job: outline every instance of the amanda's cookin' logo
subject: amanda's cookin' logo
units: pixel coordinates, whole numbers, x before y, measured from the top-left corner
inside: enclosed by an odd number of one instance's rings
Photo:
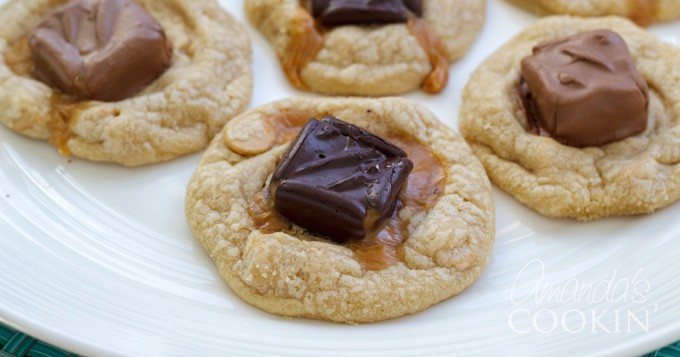
[[[649,332],[650,316],[659,309],[657,304],[648,302],[648,297],[651,287],[649,280],[639,278],[643,269],[638,270],[633,276],[623,276],[615,269],[609,277],[600,281],[583,283],[576,278],[572,278],[558,285],[547,285],[544,280],[545,268],[543,261],[536,259],[524,265],[513,282],[510,299],[518,308],[512,311],[508,318],[509,327],[516,333],[550,333],[559,330],[569,333],[624,333]],[[587,306],[586,308],[564,310],[564,305]],[[527,295],[527,285],[530,289]]]

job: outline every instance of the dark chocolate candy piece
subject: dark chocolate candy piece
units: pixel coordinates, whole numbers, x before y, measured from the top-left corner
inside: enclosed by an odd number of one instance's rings
[[[73,0],[48,15],[45,19],[29,36],[29,42],[35,67],[33,76],[49,85],[80,99],[93,99],[105,101],[115,101],[124,99],[137,93],[149,84],[167,69],[170,63],[172,50],[161,25],[134,0]]]
[[[624,41],[619,35],[609,30],[598,30],[577,34],[560,40],[548,42],[534,47],[532,55],[523,59],[521,65],[522,77],[518,89],[528,116],[528,126],[530,130],[544,132],[563,144],[577,147],[600,146],[640,133],[646,129],[649,97],[647,84],[637,70]]]
[[[313,17],[318,17],[322,16],[323,12],[328,8],[332,0],[307,0],[309,10]]]
[[[422,7],[422,0],[402,0],[405,6],[412,12],[418,16],[422,16],[423,12]]]
[[[362,238],[384,219],[394,213],[399,193],[413,167],[403,150],[373,134],[336,118],[324,118],[320,121],[311,118],[292,144],[274,173],[270,185],[276,210],[288,219],[312,232],[327,236],[337,242]]]
[[[334,26],[355,24],[402,23],[408,21],[408,9],[419,16],[422,15],[422,11],[421,0],[307,0],[308,6],[313,16],[319,19],[322,24],[326,26]]]

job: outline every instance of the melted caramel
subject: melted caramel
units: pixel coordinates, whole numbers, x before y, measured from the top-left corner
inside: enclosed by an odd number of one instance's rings
[[[291,28],[291,40],[281,59],[283,70],[292,85],[301,90],[308,89],[301,77],[301,71],[309,61],[313,59],[324,46],[325,35],[309,12],[302,7],[298,7],[297,21]],[[446,50],[440,38],[427,24],[422,18],[411,16],[407,24],[410,31],[416,38],[427,55],[433,69],[420,86],[424,91],[433,94],[441,92],[448,84],[450,63]]]
[[[386,220],[381,228],[369,233],[363,240],[351,242],[348,246],[354,251],[359,261],[366,270],[380,270],[395,264],[401,259],[403,244],[409,236],[408,227],[410,222],[398,216],[398,212],[405,208],[409,208],[416,214],[431,209],[444,191],[445,173],[439,161],[427,148],[410,138],[398,137],[388,139],[408,153],[409,159],[413,162],[414,166],[407,179],[406,185],[400,193],[398,207],[393,216]]]
[[[324,46],[324,35],[317,29],[315,21],[311,15],[302,8],[298,9],[299,16],[296,17],[297,21],[291,28],[290,32],[291,38],[290,42],[281,60],[284,72],[293,86],[304,91],[307,87],[304,83],[301,77],[301,71],[309,61],[313,59]]]
[[[31,76],[33,69],[33,63],[31,59],[31,54],[28,39],[24,37],[10,44],[4,53],[5,62],[15,74],[22,76]]]
[[[380,270],[395,264],[403,258],[402,248],[409,235],[408,227],[410,222],[406,219],[399,217],[399,212],[406,208],[410,209],[413,215],[429,210],[434,206],[443,192],[445,179],[445,173],[439,161],[428,149],[411,138],[403,136],[387,138],[405,151],[414,165],[412,172],[408,176],[405,186],[400,193],[399,200],[394,214],[360,241],[351,241],[347,245],[354,252],[357,259],[364,268],[370,270]],[[256,194],[248,208],[248,212],[256,227],[264,233],[271,233],[290,229],[292,223],[275,211],[269,188],[267,185],[263,190]],[[281,129],[284,133],[279,138],[284,142],[292,140],[297,133],[310,116],[305,112],[287,111],[269,118],[269,123]]]
[[[415,36],[426,53],[432,67],[432,71],[426,78],[420,87],[426,92],[433,94],[441,92],[447,85],[449,78],[449,74],[450,62],[445,48],[441,40],[422,18],[418,18],[412,17],[408,23],[409,30]]]
[[[73,135],[72,129],[73,119],[78,111],[85,109],[89,106],[83,102],[76,102],[74,98],[56,93],[54,93],[51,98],[50,102],[52,108],[49,113],[49,119],[47,124],[50,134],[48,143],[57,148],[62,155],[67,156],[71,153],[68,147],[68,141]]]
[[[68,142],[73,135],[71,128],[73,124],[73,120],[79,112],[83,111],[91,106],[90,102],[86,101],[79,102],[74,97],[60,93],[55,90],[50,99],[50,105],[49,116],[47,119],[47,127],[50,132],[49,143],[57,148],[62,155],[69,155]],[[31,58],[31,49],[28,43],[28,38],[24,37],[10,44],[3,54],[5,58],[5,62],[13,72],[20,76],[28,77],[32,77],[33,69],[33,62]]]
[[[49,116],[46,121],[47,127],[50,132],[49,143],[57,148],[62,155],[69,155],[70,153],[67,144],[72,134],[71,128],[72,124],[72,119],[77,111],[85,109],[90,106],[85,102],[77,102],[73,97],[59,93],[55,91],[50,99],[50,105]],[[28,38],[24,37],[11,43],[3,54],[7,64],[14,73],[20,76],[28,77],[32,77],[33,65]]]
[[[309,111],[295,110],[285,110],[269,117],[268,118],[268,123],[274,128],[276,135],[275,145],[279,145],[290,141],[296,137],[300,130],[307,122],[311,118],[316,117],[320,118],[324,116]]]
[[[659,10],[659,0],[628,0],[628,7],[630,10],[630,19],[639,25],[643,26],[647,26],[651,24],[656,18]]]
[[[392,216],[384,222],[381,229],[375,230],[367,235],[363,240],[351,242],[346,245],[353,250],[357,259],[365,270],[379,270],[384,269],[393,265],[403,258],[402,246],[408,237],[408,222],[398,218],[398,208]]]
[[[409,175],[405,189],[400,193],[400,198],[405,205],[409,207],[417,207],[423,210],[428,210],[433,207],[436,202],[443,192],[446,175],[438,159],[426,148],[422,145],[409,138],[390,138],[391,141],[408,153],[408,158],[413,162],[414,166],[412,171]]]
[[[248,156],[260,154],[269,150],[273,147],[287,142],[293,139],[308,120],[313,117],[322,118],[324,114],[316,113],[311,111],[293,110],[285,110],[278,113],[254,121],[251,119],[236,119],[229,122],[226,126],[224,132],[224,140],[228,148],[241,155]]]
[[[264,233],[272,233],[287,230],[291,228],[291,223],[284,217],[274,210],[274,202],[267,187],[254,196],[252,201],[248,208],[249,215],[258,229]]]

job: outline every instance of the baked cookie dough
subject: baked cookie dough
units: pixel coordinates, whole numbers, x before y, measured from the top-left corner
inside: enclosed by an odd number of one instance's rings
[[[421,85],[424,90],[435,93],[442,89],[447,81],[439,77],[448,76],[450,62],[459,58],[468,50],[484,24],[486,2],[482,0],[432,0],[422,1],[423,11],[419,28],[425,27],[435,35],[426,37],[434,48],[441,48],[441,61],[431,57],[438,51],[425,51],[422,40],[413,35],[423,31],[414,30],[413,23],[364,26],[343,26],[324,28],[322,34],[304,35],[309,29],[315,29],[315,22],[300,0],[245,0],[245,9],[250,20],[270,41],[292,84],[300,89],[329,94],[378,96],[398,94],[418,89]]]
[[[596,16],[616,15],[629,18],[639,24],[645,26],[656,21],[666,21],[675,19],[680,17],[680,0],[506,0],[512,3],[531,11],[541,15],[556,14],[570,15],[587,17]]]
[[[104,102],[88,100],[75,101],[64,96],[44,83],[33,78],[27,35],[49,13],[67,1],[60,0],[11,0],[0,9],[0,105],[0,122],[20,133],[35,138],[48,140],[66,154],[70,154],[92,160],[114,162],[132,166],[164,161],[203,149],[228,120],[243,111],[248,105],[252,91],[251,52],[248,35],[244,27],[228,14],[213,0],[165,0],[161,1],[137,0],[163,27],[173,49],[170,67],[159,77],[143,90],[130,98],[115,102]]]
[[[244,300],[269,312],[285,316],[310,318],[349,323],[374,322],[416,312],[461,292],[478,277],[488,262],[494,239],[494,209],[490,185],[483,169],[464,141],[429,112],[416,103],[396,98],[374,99],[316,99],[296,98],[273,103],[246,112],[229,123],[208,148],[189,184],[186,199],[186,213],[191,229],[215,263],[226,282]],[[382,269],[367,269],[349,246],[332,243],[309,233],[300,227],[259,229],[250,212],[289,145],[271,142],[267,120],[282,113],[306,113],[298,115],[303,121],[310,117],[333,116],[359,126],[387,139],[407,135],[427,149],[443,167],[442,192],[432,207],[423,212],[406,209],[399,210],[399,218],[405,220],[410,235],[401,247],[401,259]],[[229,147],[241,149],[250,145],[253,155],[239,155]]]
[[[485,61],[472,76],[464,91],[460,119],[460,130],[486,169],[492,181],[524,204],[547,216],[554,217],[569,217],[588,220],[609,216],[649,213],[675,202],[680,196],[680,49],[662,41],[627,20],[616,17],[590,19],[556,16],[540,20],[515,37]],[[607,28],[619,34],[626,43],[637,69],[649,86],[648,122],[645,130],[641,133],[607,145],[579,148],[563,145],[552,138],[533,134],[525,129],[526,115],[515,89],[520,77],[520,63],[537,44],[559,39],[581,32]]]

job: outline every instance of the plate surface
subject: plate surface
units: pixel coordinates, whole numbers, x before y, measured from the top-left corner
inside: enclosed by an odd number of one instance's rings
[[[680,267],[680,203],[644,217],[606,219],[588,223],[543,218],[496,189],[497,237],[492,261],[479,281],[462,294],[418,314],[378,324],[347,326],[313,321],[282,319],[248,306],[229,290],[198,243],[194,241],[184,219],[183,202],[185,187],[200,156],[195,155],[158,165],[134,169],[61,157],[47,144],[25,138],[0,126],[0,320],[44,340],[82,354],[102,356],[209,355],[235,354],[312,356],[327,355],[373,355],[377,356],[470,354],[533,355],[553,353],[580,355],[638,355],[680,339],[680,279],[676,278]],[[462,89],[472,71],[500,45],[537,18],[498,0],[489,0],[487,25],[470,53],[452,67],[450,86],[440,95],[411,94],[407,96],[424,104],[444,121],[456,129]],[[255,90],[252,107],[301,93],[289,87],[267,42],[250,26],[254,49]],[[653,26],[650,30],[668,42],[679,44],[680,22]],[[241,0],[222,0],[222,5],[241,20],[245,20]]]

